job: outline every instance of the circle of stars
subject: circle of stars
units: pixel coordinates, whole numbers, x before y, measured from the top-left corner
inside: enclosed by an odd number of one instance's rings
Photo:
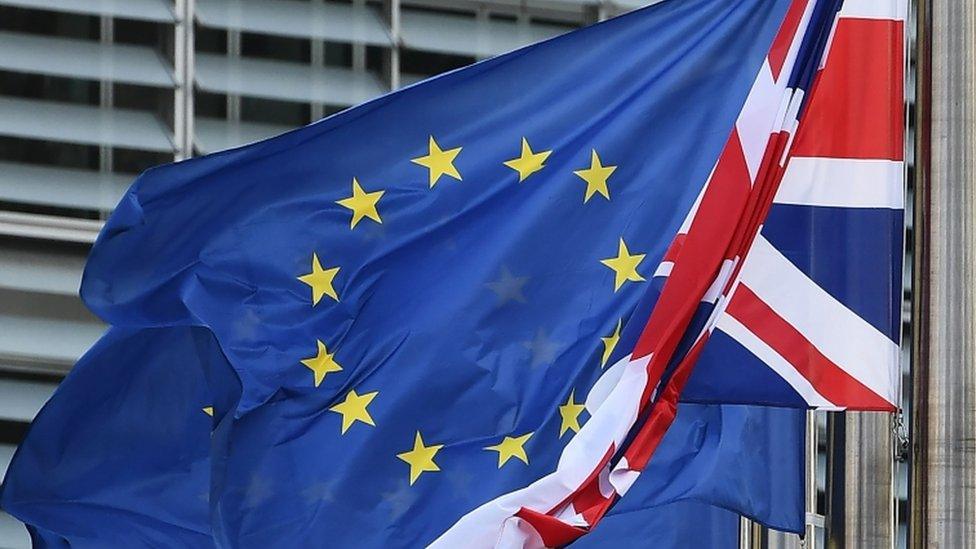
[[[460,145],[444,148],[432,134],[428,138],[426,154],[410,159],[412,163],[426,169],[428,186],[432,190],[444,177],[462,181],[462,175],[455,163],[464,149]],[[367,191],[355,176],[351,184],[351,194],[334,202],[350,212],[350,231],[366,219],[381,225],[380,202],[386,191],[373,188]],[[295,277],[309,288],[311,305],[315,307],[326,297],[338,304],[340,296],[336,288],[342,267],[323,265],[317,252],[313,252],[309,272]],[[338,433],[343,436],[358,423],[371,427],[377,425],[368,408],[381,392],[375,391],[360,393],[355,389],[349,389],[342,401],[331,406],[328,410],[342,417]],[[597,195],[610,202],[611,196],[609,181],[618,166],[604,164],[596,149],[591,149],[589,165],[572,172],[586,184],[583,194],[584,205]],[[408,479],[411,486],[425,473],[439,472],[440,468],[435,459],[444,444],[427,444],[417,429],[412,448],[395,456],[409,466]],[[616,256],[599,261],[614,273],[614,294],[627,283],[646,281],[638,270],[645,257],[644,253],[632,253],[624,240],[620,236]],[[526,137],[522,137],[518,156],[502,163],[516,173],[520,184],[544,169],[553,150],[533,149]],[[506,435],[497,444],[486,446],[483,450],[497,453],[497,468],[501,468],[514,459],[528,466],[529,456],[525,447],[535,433],[528,432],[520,435]],[[485,287],[497,295],[499,307],[509,302],[526,303],[523,288],[530,278],[514,275],[506,265],[496,281],[486,283]],[[316,355],[299,360],[311,373],[314,386],[319,387],[329,374],[344,371],[324,342],[316,340]],[[560,421],[558,437],[562,438],[567,432],[577,433],[581,430],[580,418],[586,407],[584,403],[577,402],[574,388],[563,405],[558,406]],[[557,347],[540,328],[534,340],[523,343],[533,353],[532,366],[551,361],[555,358]],[[605,368],[620,338],[622,320],[618,320],[612,334],[600,338],[603,345],[600,367]],[[213,407],[202,408],[211,417],[214,413]]]

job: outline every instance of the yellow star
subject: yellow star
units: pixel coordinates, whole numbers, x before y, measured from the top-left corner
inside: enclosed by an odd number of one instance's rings
[[[333,286],[333,280],[341,268],[338,267],[323,269],[316,254],[313,251],[313,256],[311,266],[311,272],[296,278],[311,287],[312,295],[312,302],[313,306],[317,305],[323,295],[327,295],[338,302],[339,298]]]
[[[355,390],[350,390],[344,401],[329,408],[329,410],[338,413],[342,415],[342,420],[341,433],[344,434],[357,420],[371,426],[375,426],[374,420],[368,412],[367,407],[378,394],[378,391],[367,393],[361,395],[357,394]]]
[[[601,368],[605,367],[613,351],[620,339],[620,332],[622,325],[622,319],[619,319],[614,331],[610,336],[601,338],[604,348],[601,363]]]
[[[618,291],[621,286],[627,281],[632,281],[637,282],[646,280],[637,271],[638,266],[643,260],[646,254],[635,254],[631,255],[622,237],[619,241],[618,256],[602,260],[600,262],[615,272],[615,283],[614,292]]]
[[[429,137],[428,154],[417,158],[411,159],[412,162],[428,168],[429,172],[429,185],[432,189],[442,175],[447,175],[454,178],[459,181],[463,179],[453,163],[453,162],[462,149],[462,147],[446,150],[442,150],[437,143],[432,135]]]
[[[498,452],[498,468],[500,468],[512,457],[516,457],[524,463],[528,465],[528,458],[524,449],[524,443],[533,435],[533,431],[518,437],[506,436],[500,444],[487,447],[484,449]]]
[[[578,433],[580,429],[579,416],[585,408],[584,404],[575,402],[574,399],[575,390],[572,390],[567,402],[563,405],[559,406],[559,412],[561,416],[561,424],[559,437],[560,439],[568,429]]]
[[[409,451],[397,454],[398,458],[410,465],[410,485],[413,485],[422,473],[440,471],[439,467],[434,461],[434,457],[444,445],[436,445],[426,446],[419,431],[417,430],[413,449]]]
[[[317,356],[301,360],[301,363],[311,370],[314,375],[314,384],[317,388],[328,373],[341,371],[342,367],[333,359],[334,354],[330,354],[322,341],[317,340]]]
[[[209,416],[213,417],[214,413],[214,409],[212,406],[202,407],[202,411]]]
[[[378,223],[382,223],[382,221],[376,207],[377,204],[386,191],[378,191],[367,193],[362,189],[357,179],[353,177],[352,186],[352,196],[335,202],[338,204],[352,210],[352,215],[350,228],[354,228],[364,217],[374,220]]]
[[[603,166],[599,157],[595,149],[592,149],[590,167],[586,169],[574,171],[573,173],[584,180],[587,184],[584,199],[585,204],[596,192],[602,195],[608,200],[610,199],[607,181],[611,174],[616,170],[617,166]]]
[[[522,182],[532,174],[542,169],[545,161],[551,153],[551,150],[542,151],[534,154],[524,136],[521,143],[521,152],[520,157],[504,162],[505,165],[518,172],[519,176],[519,182]]]

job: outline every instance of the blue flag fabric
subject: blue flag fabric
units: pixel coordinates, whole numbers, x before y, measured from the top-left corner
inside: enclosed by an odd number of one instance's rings
[[[77,365],[33,423],[27,441],[17,452],[3,492],[3,507],[27,522],[36,547],[214,547],[210,520],[210,416],[199,406],[209,395],[204,363],[220,363],[224,360],[211,335],[201,328],[177,327],[142,330],[113,328]],[[650,468],[596,529],[573,547],[630,546],[685,547],[690,543],[716,548],[733,546],[739,513],[781,530],[803,532],[802,412],[794,410],[685,404],[652,461]],[[372,508],[350,508],[333,487],[337,478],[297,487],[276,487],[255,478],[243,489],[250,506],[285,494],[317,510],[318,520],[329,521],[328,537],[336,546],[383,547],[415,545],[394,533],[408,530],[416,513],[434,512],[407,489],[385,491]],[[475,489],[478,479],[471,475],[453,474],[445,487],[458,498]],[[314,544],[315,539],[302,534],[288,539]],[[259,546],[245,539],[234,546]]]
[[[76,368],[37,420],[9,470],[2,497],[3,507],[30,524],[37,539],[69,541],[72,546],[162,545],[256,547],[309,545],[411,547],[429,543],[474,507],[531,483],[554,469],[562,448],[588,418],[584,403],[656,266],[712,169],[785,12],[787,0],[690,0],[667,2],[432,79],[268,141],[148,171],[131,187],[102,232],[86,268],[81,297],[96,314],[115,326]],[[727,421],[727,409],[709,408],[687,415],[695,427],[677,425],[647,474],[648,496],[626,498],[648,507],[691,497],[795,530],[802,468],[790,467],[802,453],[801,413],[738,410],[739,422]],[[788,442],[757,450],[780,419]]]
[[[571,545],[572,549],[604,549],[608,547],[653,547],[657,549],[685,549],[689,547],[707,547],[711,549],[735,549],[739,547],[739,515],[723,509],[691,501],[684,501],[650,509],[642,509],[630,511],[613,511],[604,518],[593,532]]]
[[[649,470],[640,476],[625,498],[614,508],[621,513],[687,500],[701,502],[738,513],[775,529],[802,534],[805,526],[804,477],[805,411],[797,410],[746,406],[681,404],[675,421],[652,458]]]
[[[205,364],[224,360],[210,334],[199,327],[174,327],[154,329],[112,328],[76,365],[35,419],[23,444],[18,448],[3,488],[2,507],[27,523],[36,547],[213,547],[208,508],[210,477],[210,445],[211,419],[200,406],[210,400]]]

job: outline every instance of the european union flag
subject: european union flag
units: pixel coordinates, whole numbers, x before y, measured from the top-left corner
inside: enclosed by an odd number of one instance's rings
[[[86,304],[113,327],[76,367],[37,420],[11,467],[1,502],[30,525],[38,543],[96,546],[346,547],[452,545],[477,508],[510,516],[509,497],[550,477],[570,444],[587,445],[586,427],[617,375],[621,334],[718,157],[790,3],[786,0],[690,0],[667,2],[431,79],[273,139],[148,171],[129,189],[94,246],[81,289]],[[709,408],[667,441],[651,470],[646,506],[693,498],[730,509],[774,522],[795,529],[799,486],[740,501],[713,499],[723,481],[704,482],[717,463],[729,459],[728,478],[769,476],[767,457],[791,483],[802,473],[802,424],[796,411],[778,419],[786,441],[771,453],[760,437],[721,438],[730,421],[718,408]],[[511,524],[486,521],[467,546],[493,545]],[[739,409],[742,422],[765,426],[766,416]],[[750,451],[763,459],[732,461]],[[536,511],[549,511],[543,497]]]

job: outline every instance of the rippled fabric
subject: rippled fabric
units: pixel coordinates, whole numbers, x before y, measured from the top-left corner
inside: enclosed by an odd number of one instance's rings
[[[71,546],[414,547],[429,543],[468,510],[553,471],[562,448],[579,427],[560,412],[566,404],[581,403],[603,371],[605,352],[638,303],[658,262],[715,163],[786,9],[786,0],[673,0],[421,83],[268,141],[147,171],[126,194],[94,246],[81,287],[86,305],[115,328],[81,362],[41,414],[11,466],[2,497],[3,507],[32,525],[37,538],[69,541]],[[717,480],[798,483],[785,468],[772,480],[763,461],[732,460],[766,439],[737,437],[723,418],[707,414],[677,435],[678,461],[662,464],[645,506],[691,496],[760,518],[759,509],[784,508],[771,492],[743,484],[750,496],[738,501],[713,489],[692,489],[701,470],[678,463],[690,451],[713,465],[727,459],[736,467],[710,469]],[[702,429],[725,444],[681,445]],[[585,425],[587,411],[570,418]]]

